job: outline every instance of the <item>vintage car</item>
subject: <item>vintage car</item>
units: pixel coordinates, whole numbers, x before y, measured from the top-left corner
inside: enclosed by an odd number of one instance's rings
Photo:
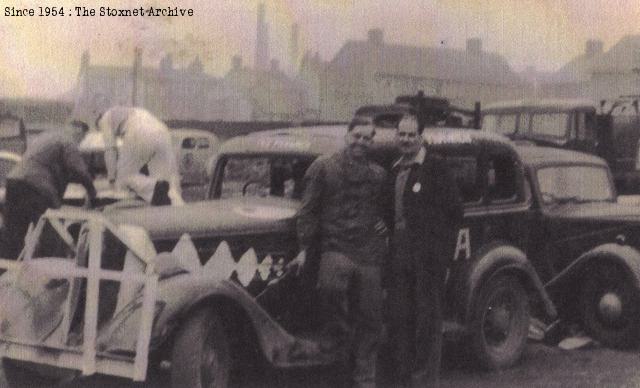
[[[503,134],[516,141],[527,141],[535,144],[579,151],[597,155],[606,160],[613,173],[615,183],[619,192],[636,194],[640,193],[640,114],[638,108],[638,97],[634,99],[622,98],[608,101],[604,100],[599,104],[583,99],[560,99],[518,100],[499,102],[488,104],[482,108],[483,121],[482,130]]]
[[[514,163],[498,173],[499,183],[490,185],[488,180],[497,176],[487,167],[492,163],[500,164],[509,155],[518,160],[512,144],[504,137],[471,130],[439,130],[425,132],[425,139],[434,148],[442,151],[455,167],[465,194],[466,212],[465,225],[458,231],[456,252],[452,257],[447,286],[447,336],[451,338],[469,338],[469,346],[481,364],[489,368],[502,368],[517,362],[526,343],[529,324],[529,304],[535,309],[537,315],[552,318],[555,314],[555,309],[532,265],[527,259],[523,249],[526,245],[526,227],[519,211],[527,208],[531,202],[521,163]],[[345,126],[335,126],[265,131],[229,140],[223,144],[218,154],[208,195],[209,200],[180,207],[139,208],[112,212],[106,215],[116,224],[136,224],[146,229],[158,252],[172,250],[182,233],[189,233],[203,264],[209,259],[223,240],[228,243],[234,259],[241,265],[243,253],[254,250],[260,263],[265,257],[286,263],[296,256],[295,215],[302,192],[302,178],[307,168],[316,157],[338,150],[344,144]],[[279,327],[299,338],[313,337],[315,326],[312,297],[314,272],[312,266],[303,278],[289,284],[290,289],[280,295],[273,291],[268,292],[274,296],[256,300],[270,315]],[[386,166],[396,154],[391,144],[393,131],[381,130],[377,132],[376,157]],[[243,314],[238,314],[233,327],[248,327],[249,332],[260,332],[262,323],[243,320]],[[513,179],[508,198],[492,198],[494,190],[504,190],[504,179]],[[251,285],[247,291],[257,296],[264,290]],[[266,358],[276,366],[287,366],[266,353]]]
[[[85,375],[97,372],[144,380],[148,363],[169,366],[173,386],[227,386],[231,370],[257,357],[278,368],[333,364],[341,357],[323,352],[315,340],[320,332],[314,293],[314,252],[300,278],[293,275],[285,266],[298,252],[295,235],[295,216],[299,205],[304,171],[316,157],[338,150],[344,144],[345,126],[270,130],[229,140],[220,149],[206,200],[179,207],[146,207],[105,210],[102,216],[63,211],[46,215],[42,225],[54,216],[63,220],[51,226],[76,253],[43,249],[40,255],[69,261],[69,267],[41,264],[48,269],[61,268],[65,278],[87,276],[86,286],[63,292],[72,282],[47,283],[41,275],[29,274],[37,256],[27,249],[22,261],[14,264],[26,280],[11,297],[0,297],[11,313],[3,316],[22,324],[0,324],[0,341],[10,381],[26,368],[53,375],[39,364],[81,370]],[[611,345],[631,345],[637,338],[640,261],[636,223],[640,225],[640,211],[614,203],[616,195],[608,168],[602,159],[578,153],[538,147],[518,147],[504,137],[480,131],[440,129],[423,133],[430,151],[440,153],[452,165],[465,205],[465,220],[457,234],[446,282],[446,338],[462,342],[485,368],[505,368],[518,360],[526,344],[530,313],[550,323],[558,315],[581,322],[597,339]],[[376,135],[375,155],[387,166],[396,151],[390,146],[394,131],[380,130]],[[42,316],[53,317],[65,324],[39,329],[41,336],[6,337],[14,327],[40,327]],[[101,288],[97,279],[146,283],[146,288]],[[45,226],[35,227],[27,245],[32,247]],[[25,305],[42,307],[30,315],[16,314]],[[87,309],[73,307],[86,291]],[[13,271],[0,278],[0,286],[16,276]],[[21,300],[31,294],[47,301]],[[70,294],[72,302],[53,302]],[[89,242],[89,265],[84,264]],[[64,346],[51,340],[65,339]]]
[[[0,231],[4,224],[4,207],[6,191],[6,179],[8,175],[11,170],[21,159],[20,155],[12,152],[6,151],[0,151]]]
[[[184,186],[199,185],[203,185],[208,183],[206,179],[206,163],[215,153],[220,143],[219,139],[213,134],[207,131],[194,129],[182,128],[177,128],[170,131],[182,184]],[[84,138],[79,147],[89,165],[97,176],[106,175],[106,168],[104,160],[104,140],[101,134],[96,131],[91,131]],[[121,139],[118,139],[118,146],[122,144]]]
[[[27,140],[27,132],[23,120],[15,115],[8,113],[0,114],[0,150],[14,153],[21,154],[26,150]]]

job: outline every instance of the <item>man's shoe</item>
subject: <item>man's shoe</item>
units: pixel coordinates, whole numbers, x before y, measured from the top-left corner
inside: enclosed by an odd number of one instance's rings
[[[168,195],[169,189],[169,182],[164,180],[158,180],[155,185],[153,195],[151,201],[151,206],[157,206],[170,205],[171,201]]]

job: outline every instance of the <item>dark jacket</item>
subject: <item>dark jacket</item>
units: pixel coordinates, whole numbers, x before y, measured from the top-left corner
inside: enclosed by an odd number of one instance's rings
[[[64,193],[68,183],[81,183],[85,188],[90,198],[95,198],[96,194],[92,178],[75,142],[63,132],[48,132],[40,135],[29,145],[20,163],[15,166],[8,176],[8,179],[24,181],[34,187],[43,195],[51,200],[53,207],[60,207]]]
[[[409,173],[403,195],[404,216],[406,221],[406,230],[409,235],[410,250],[414,252],[413,258],[406,258],[406,260],[421,260],[421,268],[439,275],[443,275],[453,255],[457,233],[463,218],[463,208],[456,182],[448,165],[442,157],[427,150],[423,164],[414,164]],[[387,207],[386,220],[393,234],[395,190],[395,182],[398,171],[394,167],[387,184]],[[393,257],[389,260],[396,260],[399,258]],[[403,251],[407,251],[407,247],[403,247]]]
[[[374,227],[383,219],[383,205],[381,199],[387,175],[383,168],[372,162],[359,163],[351,159],[344,150],[328,157],[321,157],[314,161],[305,174],[304,183],[305,188],[301,206],[297,219],[298,238],[301,249],[306,249],[318,242],[322,251],[336,251],[344,253],[361,262],[379,263],[385,255],[387,235],[381,236]]]

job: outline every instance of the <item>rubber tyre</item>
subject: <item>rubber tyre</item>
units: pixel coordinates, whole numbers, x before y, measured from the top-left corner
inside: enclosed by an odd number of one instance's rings
[[[507,368],[519,360],[526,345],[529,327],[529,304],[528,295],[519,281],[511,276],[499,276],[482,286],[475,301],[472,312],[471,333],[471,341],[473,354],[481,366],[486,369],[493,370]],[[507,320],[506,325],[503,318],[502,327],[494,323],[500,315]]]
[[[186,321],[177,334],[172,350],[171,365],[171,379],[173,388],[191,387],[196,388],[227,388],[230,383],[231,367],[232,363],[229,344],[223,323],[218,315],[210,310],[204,309],[198,311]]]
[[[583,284],[580,303],[584,328],[594,338],[606,346],[617,348],[629,348],[638,344],[638,339],[640,320],[640,295],[631,278],[622,268],[614,265],[592,267],[587,278]],[[601,315],[598,305],[602,297],[607,293],[613,293],[617,295],[622,303],[621,315],[619,319],[609,322]]]
[[[2,366],[6,381],[11,388],[38,388],[51,387],[55,386],[62,381],[68,380],[75,375],[75,372],[67,369],[58,368],[21,361],[6,358],[2,358]]]

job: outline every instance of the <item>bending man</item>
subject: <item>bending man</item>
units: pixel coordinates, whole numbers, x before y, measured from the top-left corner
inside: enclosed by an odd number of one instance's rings
[[[111,108],[98,118],[96,125],[103,134],[105,141],[105,160],[109,182],[132,190],[139,196],[153,205],[180,205],[184,203],[180,190],[180,177],[168,127],[149,112],[141,108],[116,106]],[[117,143],[117,138],[122,138],[122,146],[118,150]],[[146,165],[149,175],[140,172]]]

